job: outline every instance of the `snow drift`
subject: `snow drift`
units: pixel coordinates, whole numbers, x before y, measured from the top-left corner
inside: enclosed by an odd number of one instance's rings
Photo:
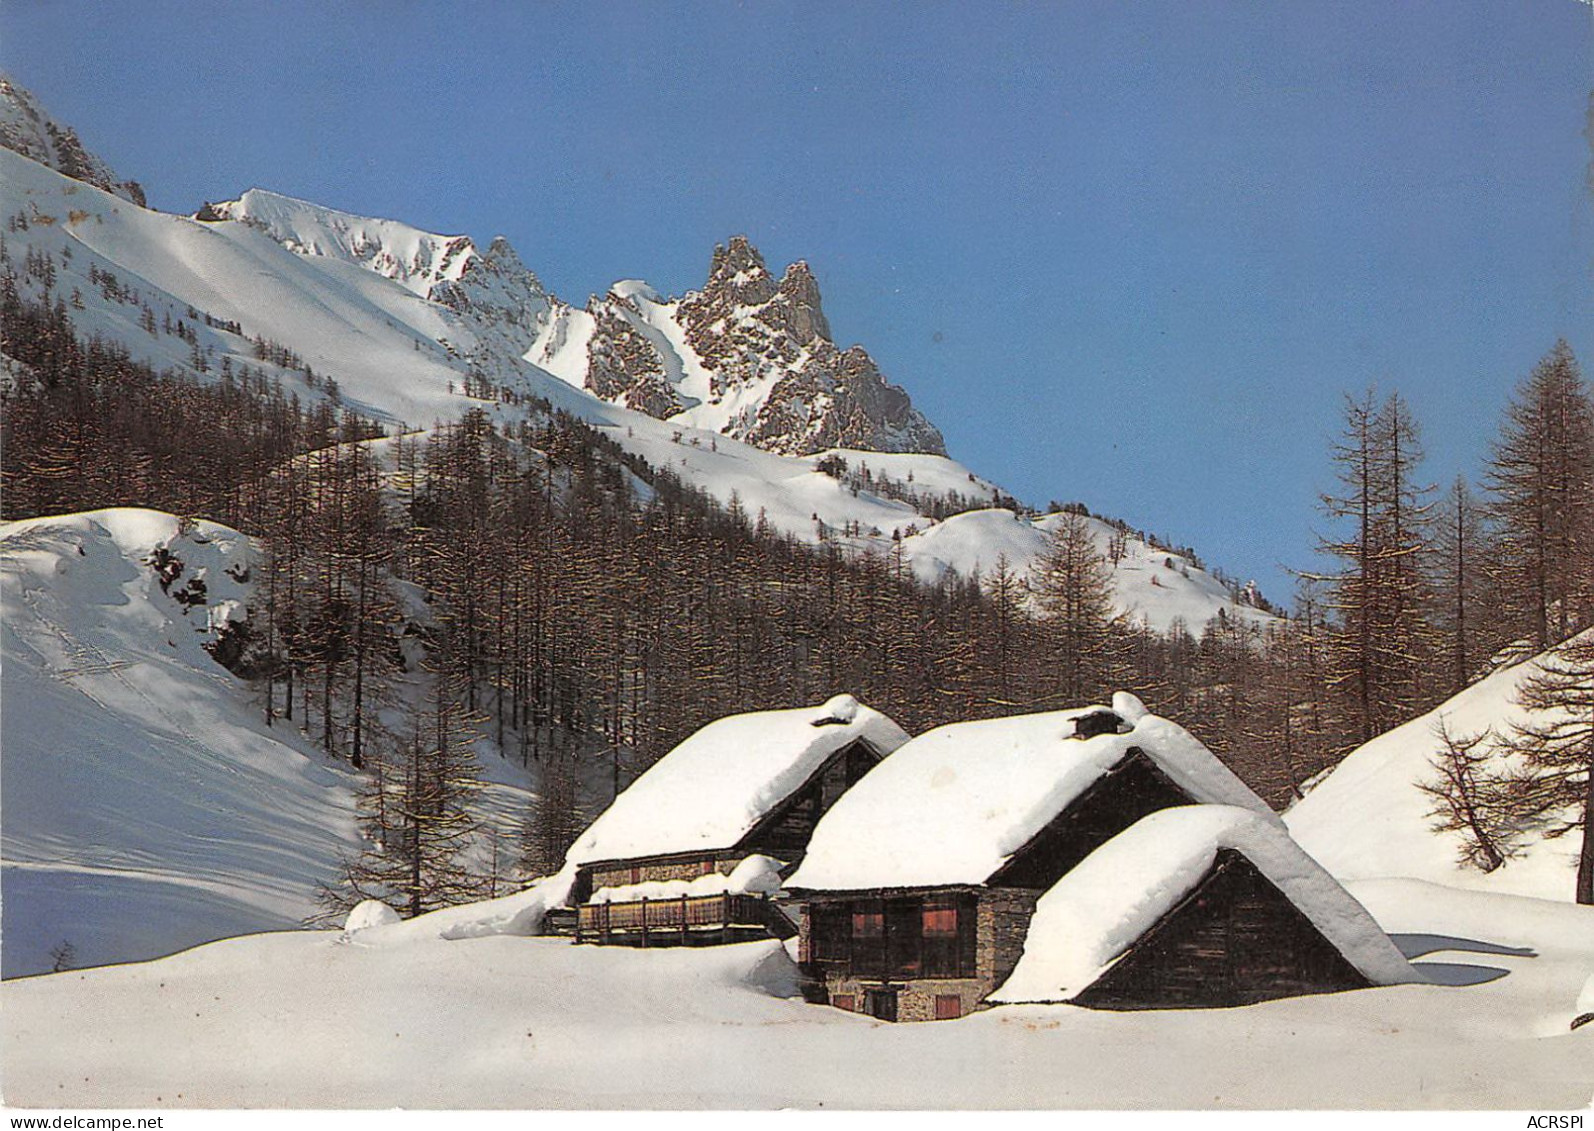
[[[354,777],[333,765],[285,726],[266,728],[248,690],[205,651],[247,602],[254,551],[246,537],[226,527],[147,510],[117,509],[0,524],[0,678],[6,709],[0,719],[0,785],[6,810],[0,833],[0,907],[5,977],[48,971],[71,948],[63,964],[82,965],[145,958],[224,936],[295,926],[315,909],[316,884],[335,877],[339,854],[355,846]],[[166,585],[151,563],[163,561]]]
[[[642,774],[575,842],[566,858],[576,864],[670,853],[731,848],[773,807],[801,787],[833,753],[861,738],[886,755],[909,740],[905,732],[885,716],[843,694],[818,707],[748,713],[720,719],[698,730]]]
[[[1536,670],[1536,659],[1499,670],[1422,716],[1376,738],[1351,753],[1284,816],[1297,841],[1339,879],[1406,877],[1480,890],[1564,900],[1573,898],[1579,840],[1575,835],[1553,840],[1530,836],[1522,844],[1519,852],[1494,872],[1487,874],[1460,864],[1461,833],[1437,831],[1432,814],[1435,802],[1419,785],[1439,780],[1433,759],[1444,748],[1437,729],[1442,720],[1454,737],[1473,735],[1492,727],[1496,734],[1509,733],[1511,723],[1523,716],[1515,702],[1519,686]]]

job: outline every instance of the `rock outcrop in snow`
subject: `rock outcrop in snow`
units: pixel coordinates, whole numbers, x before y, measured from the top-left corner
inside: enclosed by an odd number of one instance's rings
[[[267,727],[250,690],[216,663],[211,652],[248,601],[256,553],[247,537],[225,526],[148,510],[121,508],[0,524],[0,692],[6,708],[0,715],[0,790],[6,802],[0,834],[0,922],[5,977],[48,971],[52,949],[70,943],[77,966],[140,960],[238,933],[295,928],[317,910],[316,887],[337,877],[340,857],[356,848],[355,778],[317,753],[289,727]]]
[[[67,176],[96,186],[142,207],[146,204],[145,193],[137,181],[119,179],[109,165],[85,147],[72,127],[56,122],[39,104],[32,94],[0,73],[0,145],[22,154]]]
[[[310,259],[347,263],[394,281],[414,295],[444,307],[457,329],[440,339],[450,354],[467,362],[473,371],[502,381],[545,328],[555,302],[505,238],[497,236],[483,253],[469,236],[431,234],[398,221],[359,216],[260,189],[251,189],[235,200],[205,205],[195,217],[206,222],[239,221],[264,233],[290,251]]]

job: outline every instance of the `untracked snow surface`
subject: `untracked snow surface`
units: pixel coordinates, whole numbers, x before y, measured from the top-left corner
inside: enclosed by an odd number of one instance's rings
[[[1524,837],[1504,866],[1488,874],[1460,864],[1461,833],[1435,830],[1434,801],[1418,784],[1440,779],[1432,760],[1444,748],[1437,729],[1442,719],[1453,738],[1465,738],[1492,728],[1496,735],[1509,735],[1511,723],[1524,717],[1515,700],[1521,683],[1536,670],[1536,661],[1532,660],[1492,673],[1434,710],[1376,738],[1351,753],[1284,816],[1295,839],[1340,879],[1406,877],[1489,891],[1565,900],[1573,899],[1579,841],[1575,834],[1552,840],[1535,834]]]
[[[1053,1002],[1070,1000],[1090,986],[1154,925],[1189,894],[1213,869],[1220,849],[1236,849],[1296,906],[1359,972],[1378,985],[1423,981],[1364,909],[1276,823],[1250,811],[1220,804],[1170,808],[1148,815],[1093,852],[1039,899],[1018,966],[991,999],[1003,1002]]]
[[[336,878],[339,853],[355,849],[354,777],[300,742],[290,726],[266,727],[248,689],[204,651],[223,623],[241,613],[254,551],[243,534],[213,523],[182,524],[172,515],[147,510],[115,509],[0,524],[0,639],[3,643],[0,785],[5,810],[0,832],[0,928],[5,977],[50,970],[63,943],[71,947],[68,964],[85,965],[153,956],[229,935],[293,927],[315,910],[316,884]],[[165,592],[149,560],[160,547],[183,565]]]
[[[1121,692],[1114,700],[1120,716],[1133,726],[1125,733],[1075,738],[1075,719],[1105,709],[1098,707],[945,725],[917,737],[881,763],[841,797],[818,823],[803,862],[787,883],[791,889],[838,890],[983,882],[1086,790],[1138,748],[1196,801],[1238,806],[1273,819],[1267,806],[1191,734],[1172,722],[1150,714],[1131,696]]]
[[[668,853],[731,848],[770,810],[802,786],[834,752],[861,738],[885,755],[907,742],[907,733],[883,715],[843,694],[821,706],[729,716],[704,726],[649,768],[577,839],[566,858],[581,863]]]
[[[1594,959],[1594,910],[1409,883],[1355,891],[1435,983],[1312,996],[1235,1009],[1099,1012],[1066,1005],[1003,1006],[947,1022],[893,1025],[799,1000],[793,964],[781,943],[642,950],[577,946],[558,938],[474,937],[449,942],[429,917],[356,932],[294,932],[221,942],[156,962],[21,980],[3,986],[5,1097],[10,1106],[105,1107],[797,1108],[1498,1108],[1551,1111],[1584,1108],[1594,1094],[1594,1026],[1570,1031],[1571,1012]],[[437,913],[459,923],[470,909]]]

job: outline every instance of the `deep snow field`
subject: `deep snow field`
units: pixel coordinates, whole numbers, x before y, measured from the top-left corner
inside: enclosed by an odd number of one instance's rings
[[[576,947],[566,940],[483,933],[514,928],[513,910],[537,900],[536,892],[359,932],[287,932],[219,942],[158,961],[10,981],[4,987],[5,1100],[9,1105],[50,1107],[841,1108],[1055,1107],[1097,1109],[1331,1108],[1569,1110],[1594,1100],[1594,1025],[1568,1031],[1580,993],[1594,966],[1594,909],[1407,881],[1376,881],[1352,888],[1434,983],[1273,1002],[1239,1009],[1111,1013],[1066,1006],[1004,1006],[951,1022],[893,1025],[804,1003],[794,995],[794,965],[776,941],[691,950]]]
[[[1594,910],[1565,903],[1571,880],[1560,844],[1507,865],[1483,892],[1453,868],[1453,845],[1433,833],[1408,784],[1423,772],[1433,739],[1421,721],[1354,754],[1287,817],[1306,845],[1339,874],[1431,982],[1217,1011],[1095,1012],[1071,1006],[1002,1006],[955,1022],[894,1026],[800,1002],[789,955],[776,943],[690,951],[603,950],[532,935],[557,882],[502,899],[356,932],[293,930],[341,852],[353,846],[353,776],[282,726],[266,729],[245,687],[218,667],[201,647],[236,609],[253,549],[233,530],[150,511],[114,510],[0,526],[4,565],[3,953],[8,976],[48,970],[48,949],[70,939],[78,969],[0,984],[4,1103],[32,1107],[860,1108],[1057,1107],[1092,1109],[1580,1109],[1594,1102],[1594,1024],[1570,1031],[1572,1018],[1594,1009]],[[163,544],[186,560],[173,594],[204,570],[206,598],[186,607],[161,589],[146,560]],[[1447,704],[1460,725],[1498,712],[1520,672],[1509,671]],[[526,796],[509,766],[490,759],[489,806],[511,812]],[[166,958],[95,969],[249,931]]]
[[[4,823],[0,823],[0,959],[6,977],[51,969],[51,950],[70,943],[75,967],[152,957],[223,936],[294,927],[315,910],[316,885],[335,876],[340,854],[358,849],[353,803],[358,776],[321,754],[290,725],[267,728],[248,688],[203,650],[224,620],[241,610],[255,550],[236,530],[204,521],[182,530],[175,515],[128,508],[0,524],[0,641],[3,645],[0,784]],[[157,547],[169,548],[185,565],[166,593],[147,562]],[[203,580],[204,597],[188,586]]]
[[[295,928],[318,911],[317,886],[337,879],[343,857],[360,852],[355,799],[362,777],[282,719],[267,727],[256,690],[221,667],[204,648],[251,597],[250,569],[259,559],[248,537],[214,522],[184,523],[169,513],[133,508],[0,523],[0,805],[0,969],[7,978],[49,971],[57,948],[70,943],[74,968],[151,958],[227,936]],[[477,746],[483,781],[471,807],[507,838],[529,803],[528,775],[514,761],[496,756]],[[159,547],[183,562],[183,571],[164,592],[149,561]]]

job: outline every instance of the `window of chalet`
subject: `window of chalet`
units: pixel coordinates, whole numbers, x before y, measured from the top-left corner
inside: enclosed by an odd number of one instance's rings
[[[885,905],[879,900],[857,901],[852,905],[851,964],[854,971],[865,975],[888,976]]]
[[[888,900],[863,900],[846,903],[815,903],[810,906],[810,942],[808,954],[810,961],[843,965],[860,976],[881,978],[964,977],[975,974],[975,908],[972,900],[956,898],[923,900],[907,898]]]
[[[854,994],[835,994],[831,1000],[831,1004],[836,1008],[848,1011],[856,1012],[856,999]]]
[[[893,900],[886,905],[886,935],[888,972],[894,977],[915,977],[923,973],[921,917],[921,906],[917,900]]]
[[[962,1015],[962,1001],[959,995],[954,994],[950,995],[936,995],[935,1002],[935,1019],[939,1020],[952,1019],[959,1019]]]
[[[957,937],[958,921],[958,911],[956,905],[930,902],[924,905],[922,916],[923,935],[926,939],[937,938],[953,938]]]
[[[921,911],[922,951],[921,967],[926,976],[958,976],[964,973],[960,961],[959,934],[960,920],[959,907],[953,902],[928,901],[924,904]]]
[[[711,857],[697,862],[697,874],[700,876],[713,874],[716,870],[714,858]]]
[[[851,957],[850,937],[851,919],[849,908],[843,904],[815,903],[810,906],[810,953],[812,961],[823,963],[846,963]]]
[[[885,916],[882,904],[877,901],[865,901],[853,905],[852,918],[852,938],[857,939],[877,939],[883,937],[885,928]]]

